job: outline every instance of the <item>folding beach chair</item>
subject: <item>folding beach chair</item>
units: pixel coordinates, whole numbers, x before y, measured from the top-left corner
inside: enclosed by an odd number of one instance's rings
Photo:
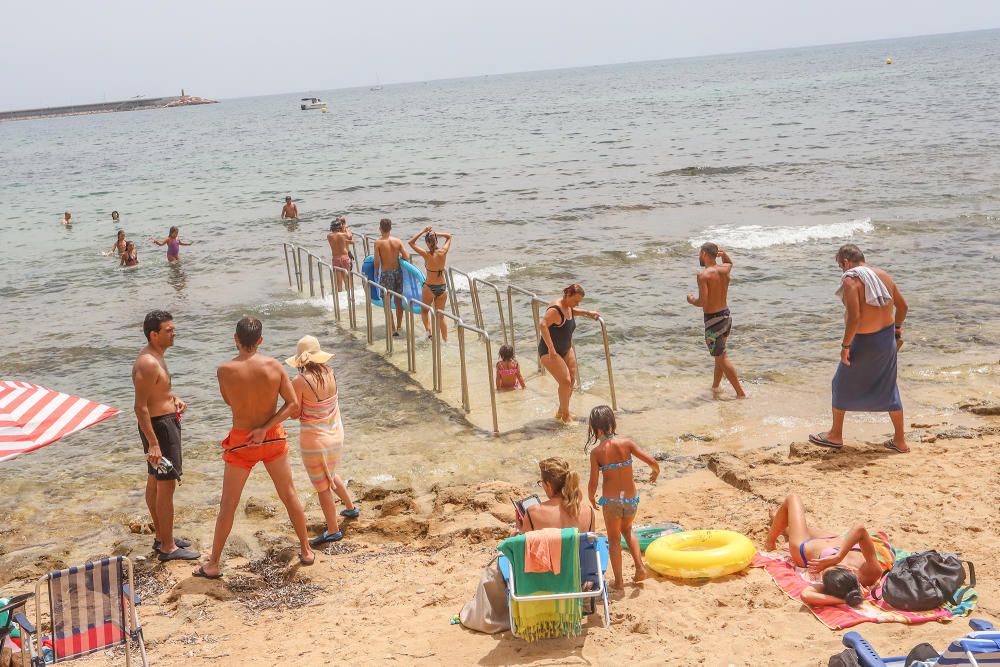
[[[138,645],[143,666],[149,667],[136,607],[133,566],[129,558],[118,556],[47,574],[37,581],[35,595],[36,623],[23,634],[22,649],[29,651],[34,666],[43,667],[45,662],[40,654],[42,619],[42,590],[44,584],[47,591],[48,613],[51,624],[51,648],[54,662],[67,661],[108,648],[125,645],[125,666],[131,667],[132,661],[131,651],[134,644]]]
[[[981,619],[972,619],[969,623],[973,631],[965,636],[952,642],[944,652],[939,655],[934,664],[938,667],[977,667],[989,665],[1000,665],[1000,632],[996,631],[991,623]],[[906,663],[907,656],[899,656],[882,658],[864,638],[856,632],[847,632],[843,638],[843,644],[854,649],[857,654],[862,667],[889,667],[893,665],[902,665]]]
[[[510,561],[501,553],[498,562],[500,571],[508,587],[508,606],[511,630],[514,636],[520,637],[514,619],[511,601],[526,602],[561,599],[582,599],[590,602],[590,609],[584,613],[591,614],[595,612],[598,597],[603,603],[603,623],[606,627],[610,622],[609,595],[604,574],[609,563],[608,542],[606,537],[592,532],[580,534],[581,592],[523,596],[517,595]],[[589,581],[592,590],[582,590]]]
[[[0,654],[7,645],[8,637],[12,637],[16,627],[20,627],[22,633],[28,627],[32,627],[24,614],[27,602],[34,596],[29,593],[9,598],[4,604],[0,604]]]

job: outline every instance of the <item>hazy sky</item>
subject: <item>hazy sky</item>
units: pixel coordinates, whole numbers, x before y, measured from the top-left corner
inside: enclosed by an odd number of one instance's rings
[[[843,42],[1000,27],[1000,0],[840,0],[820,3],[813,0],[577,0],[571,1],[509,0],[502,2],[479,0],[288,0],[281,2],[250,0],[46,0],[24,2],[3,2],[4,34],[0,44],[0,110],[179,93],[181,86],[190,94],[221,98],[366,85],[421,80]]]

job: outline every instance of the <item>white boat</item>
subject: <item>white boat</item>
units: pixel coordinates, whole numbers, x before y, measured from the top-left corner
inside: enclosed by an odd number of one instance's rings
[[[321,98],[310,97],[312,98],[301,98],[300,110],[305,110],[326,109],[326,104]]]

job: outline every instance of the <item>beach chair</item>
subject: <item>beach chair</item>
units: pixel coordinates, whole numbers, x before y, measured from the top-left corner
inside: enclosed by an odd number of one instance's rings
[[[953,641],[934,663],[939,667],[976,667],[988,665],[1000,665],[1000,632],[996,631],[991,623],[981,619],[972,619],[969,623],[973,631],[962,638]],[[888,667],[905,664],[908,656],[881,657],[868,642],[858,632],[847,632],[843,638],[843,644],[856,651],[861,667]]]
[[[560,599],[582,599],[589,602],[589,611],[584,610],[586,614],[593,614],[596,610],[597,599],[603,603],[603,625],[607,626],[610,622],[609,595],[604,575],[609,563],[608,542],[606,537],[592,532],[580,534],[581,592],[525,596],[518,596],[516,590],[510,561],[502,553],[498,560],[498,566],[507,586],[510,623],[512,633],[519,638],[514,619],[511,601],[525,602]],[[582,590],[589,581],[592,590]]]
[[[0,604],[0,655],[7,644],[8,637],[13,637],[13,632],[17,626],[22,633],[28,628],[32,627],[25,614],[27,602],[34,596],[30,592],[8,599],[4,604]]]
[[[131,592],[135,590],[133,566],[129,558],[118,556],[43,575],[36,583],[35,598],[35,624],[23,633],[22,650],[28,650],[34,667],[44,667],[45,661],[41,654],[42,605],[43,587],[46,591],[48,617],[51,628],[51,649],[53,662],[69,661],[101,650],[125,645],[125,666],[131,667],[133,645],[138,645],[143,667],[149,667],[136,606],[139,600]]]

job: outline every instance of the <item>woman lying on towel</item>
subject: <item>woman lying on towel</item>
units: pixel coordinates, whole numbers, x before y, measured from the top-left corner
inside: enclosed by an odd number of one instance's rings
[[[861,604],[868,587],[878,582],[884,572],[892,567],[893,553],[885,533],[870,534],[862,523],[855,524],[851,529],[838,534],[812,527],[808,524],[801,499],[798,495],[790,494],[772,518],[772,525],[765,545],[769,551],[775,549],[778,537],[783,535],[787,538],[789,554],[796,565],[807,568],[815,574],[821,574],[822,581],[806,588],[800,595],[802,602],[811,605],[828,605],[847,604],[855,608]]]

